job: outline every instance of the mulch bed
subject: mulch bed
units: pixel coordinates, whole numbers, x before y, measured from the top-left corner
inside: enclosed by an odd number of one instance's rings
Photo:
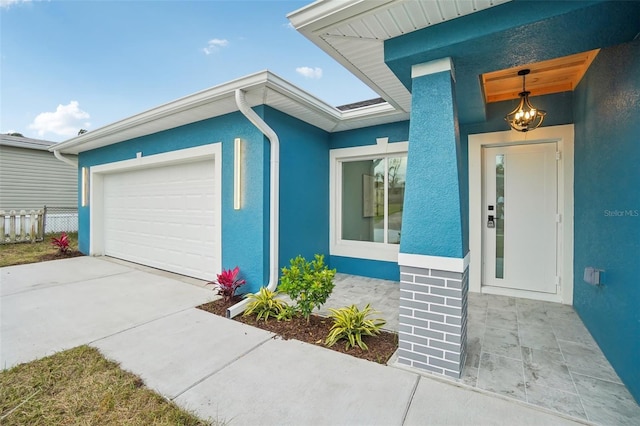
[[[84,256],[84,254],[79,251],[75,250],[70,250],[65,253],[58,252],[50,253],[45,254],[40,257],[39,261],[45,261],[62,259],[69,258]]]
[[[344,341],[340,341],[331,347],[324,346],[324,342],[332,325],[332,319],[315,315],[311,315],[309,323],[302,317],[296,317],[289,321],[278,321],[274,319],[256,321],[255,315],[245,316],[239,314],[234,320],[265,330],[275,333],[285,340],[294,339],[326,348],[367,360],[385,364],[397,349],[398,343],[397,334],[384,331],[376,337],[366,336],[362,339],[369,348],[368,352],[357,347],[346,350]],[[241,300],[237,298],[230,303],[226,303],[221,299],[198,306],[199,309],[221,316],[225,317],[227,308]]]

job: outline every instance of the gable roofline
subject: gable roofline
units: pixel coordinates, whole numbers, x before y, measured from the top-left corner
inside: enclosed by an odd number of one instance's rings
[[[56,142],[44,140],[25,137],[6,135],[8,134],[0,134],[0,146],[7,146],[37,150],[42,150],[47,151],[51,146],[56,144]]]
[[[74,154],[102,147],[230,113],[238,111],[234,98],[235,90],[244,90],[249,106],[267,105],[303,121],[329,132],[347,130],[369,126],[374,121],[379,124],[407,120],[409,115],[399,113],[387,102],[348,111],[341,111],[269,71],[265,70],[186,96],[124,119],[80,135],[51,147],[51,151]]]

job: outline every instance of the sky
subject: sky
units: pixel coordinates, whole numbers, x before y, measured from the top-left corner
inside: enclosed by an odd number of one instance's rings
[[[172,1],[148,0],[77,1],[63,0],[0,0],[0,133],[18,132],[28,137],[61,142],[77,135],[80,129],[93,130],[182,97],[266,69],[326,102],[335,106],[377,97],[375,93],[343,67],[291,27],[285,15],[312,2],[312,0],[292,1],[263,0],[259,1],[228,0]]]

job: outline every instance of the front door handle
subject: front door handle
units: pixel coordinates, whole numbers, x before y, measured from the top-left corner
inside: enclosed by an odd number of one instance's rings
[[[488,215],[487,227],[490,228],[495,228],[495,223],[494,216],[492,215]]]

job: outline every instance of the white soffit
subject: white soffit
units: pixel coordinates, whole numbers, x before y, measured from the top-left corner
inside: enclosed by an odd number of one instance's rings
[[[384,41],[392,38],[501,4],[512,0],[319,0],[288,15],[289,20],[296,29],[358,77],[388,102],[401,111],[408,113],[411,107],[411,94],[384,63]]]

